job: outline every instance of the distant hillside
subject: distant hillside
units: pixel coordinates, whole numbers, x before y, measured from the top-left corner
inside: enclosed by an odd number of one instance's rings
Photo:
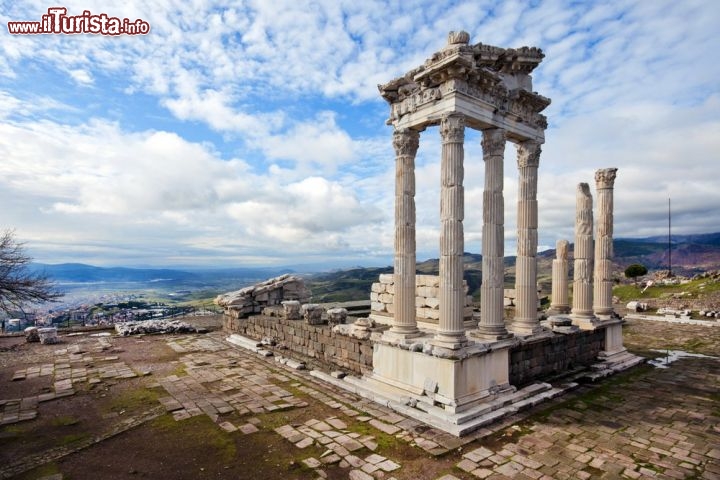
[[[171,269],[136,268],[118,267],[99,267],[80,263],[48,264],[35,263],[30,266],[31,271],[43,273],[57,282],[76,282],[80,283],[103,282],[120,282],[195,281],[201,282],[211,279],[241,278],[256,279],[263,279],[292,271],[282,267],[278,268],[238,268],[185,270]]]
[[[309,285],[313,292],[315,301],[332,301],[363,300],[369,298],[371,284],[377,281],[379,273],[392,273],[392,266],[381,268],[358,268],[325,273],[310,277]],[[711,270],[720,270],[720,233],[692,235],[672,235],[672,268],[674,273],[688,275]],[[619,276],[629,264],[641,263],[651,270],[668,269],[668,252],[667,237],[647,237],[649,238],[629,239],[618,238],[614,239],[615,269]],[[478,299],[481,284],[482,256],[478,254],[464,253],[465,278],[469,286],[469,293]],[[552,262],[557,252],[553,249],[538,253],[538,282],[545,291],[550,291]],[[417,272],[421,274],[437,274],[439,269],[439,259],[431,259],[417,262]],[[505,283],[507,288],[513,288],[515,273],[514,267],[516,258],[508,255],[505,259]],[[569,251],[572,257],[573,247],[571,243]],[[572,276],[572,260],[569,267]]]
[[[380,274],[394,272],[391,266],[378,268],[357,268],[317,274],[310,277],[307,283],[313,294],[313,301],[320,302],[359,300],[368,300],[372,283],[377,282]],[[465,253],[464,258],[465,269],[464,276],[469,286],[469,294],[478,294],[480,285],[480,278],[482,255]],[[439,271],[439,259],[430,259],[417,263],[416,268],[418,274],[437,275]]]
[[[285,267],[258,268],[198,269],[151,269],[116,267],[98,267],[84,264],[70,263],[57,265],[43,264],[32,264],[32,270],[42,272],[68,288],[76,288],[66,284],[118,283],[123,282],[136,283],[138,288],[188,289],[192,290],[205,289],[211,292],[228,291],[285,273],[293,273],[292,269]],[[308,276],[307,282],[313,293],[314,301],[325,302],[369,299],[371,284],[376,281],[381,273],[392,273],[392,266],[377,268],[355,268],[322,273]],[[672,272],[688,275],[708,270],[720,270],[720,233],[695,235],[673,235],[672,240]],[[615,260],[615,269],[619,276],[629,264],[640,263],[652,270],[667,269],[668,260],[667,247],[667,237],[650,237],[637,239],[618,238],[614,240]],[[478,300],[481,280],[482,255],[473,253],[464,253],[465,278],[469,286],[469,293]],[[554,249],[538,253],[538,282],[546,292],[550,287],[552,261],[555,256]],[[505,284],[508,289],[513,287],[515,276],[515,256],[507,256],[505,260]],[[439,269],[438,258],[417,262],[417,271],[421,274],[437,274]]]
[[[77,282],[81,283],[96,282],[147,282],[155,280],[186,280],[196,277],[192,273],[178,270],[166,269],[138,269],[122,267],[100,267],[77,263],[67,263],[65,264],[33,264],[31,269],[37,272],[42,272],[51,278],[59,282]]]

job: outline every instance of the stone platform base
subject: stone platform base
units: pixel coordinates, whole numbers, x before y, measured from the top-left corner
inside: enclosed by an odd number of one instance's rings
[[[511,389],[503,393],[491,396],[459,413],[452,413],[441,407],[429,404],[418,395],[408,395],[406,391],[375,381],[371,378],[361,378],[349,376],[340,379],[320,371],[313,370],[310,375],[357,395],[388,407],[401,414],[459,437],[511,415],[530,408],[542,402],[556,397],[578,386],[574,383],[569,383],[557,388],[545,383],[535,383],[516,391]]]
[[[226,338],[228,342],[235,345],[259,354],[262,356],[272,356],[273,353],[263,348],[262,343],[240,335],[232,334]]]
[[[589,372],[584,375],[584,378],[594,381],[620,372],[645,362],[646,359],[633,354],[623,349],[622,351],[616,352],[610,354],[603,352],[598,356],[602,361],[592,365]]]

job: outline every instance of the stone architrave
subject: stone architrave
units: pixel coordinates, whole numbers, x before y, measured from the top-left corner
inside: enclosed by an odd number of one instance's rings
[[[415,298],[416,294],[416,249],[415,226],[416,222],[415,199],[415,157],[419,144],[419,132],[411,129],[395,129],[393,136],[393,144],[396,155],[395,218],[394,298],[394,315],[391,328],[387,336],[399,339],[417,336],[419,332],[417,327]]]
[[[573,300],[571,315],[573,323],[584,329],[593,329],[596,320],[593,314],[592,306],[593,284],[592,278],[593,274],[593,224],[592,197],[588,183],[581,183],[577,185],[576,202],[576,220],[575,231]]]
[[[538,303],[537,280],[538,209],[537,196],[537,184],[539,160],[541,151],[540,144],[532,141],[522,142],[517,147],[518,153],[517,160],[519,172],[519,180],[517,214],[517,245],[516,278],[515,288],[516,292],[516,300],[515,317],[512,323],[512,331],[516,334],[529,335],[541,332],[542,328],[539,323],[537,308]]]
[[[569,268],[568,261],[568,250],[569,242],[565,239],[556,241],[556,257],[552,263],[552,289],[550,310],[549,314],[566,314],[570,312],[568,289],[568,272]]]
[[[440,130],[442,141],[441,176],[441,208],[440,215],[441,223],[439,273],[439,307],[440,311],[439,326],[433,342],[445,348],[457,349],[468,343],[464,328],[464,307],[465,293],[463,285],[463,276],[464,232],[463,228],[464,212],[464,189],[463,185],[464,173],[464,138],[465,120],[463,115],[451,113],[442,115]]]
[[[613,191],[617,168],[606,168],[595,171],[595,178],[597,193],[597,220],[595,244],[594,285],[593,307],[594,315],[601,319],[609,319],[613,316],[612,295],[613,228]]]
[[[482,260],[481,317],[477,332],[473,335],[488,340],[497,340],[509,337],[504,320],[504,233],[503,160],[506,138],[504,129],[488,129],[483,131],[482,141],[483,157],[485,166],[483,201]]]

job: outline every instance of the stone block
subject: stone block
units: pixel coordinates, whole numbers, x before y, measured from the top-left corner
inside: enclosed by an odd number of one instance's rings
[[[380,274],[379,277],[379,282],[383,284],[394,284],[394,274]]]
[[[439,287],[439,280],[440,280],[439,276],[431,275],[416,275],[416,286]]]
[[[416,295],[421,297],[432,298],[437,298],[439,295],[439,288],[430,286],[424,286],[416,288]]]
[[[26,342],[30,343],[33,342],[38,342],[41,340],[40,339],[37,327],[31,326],[32,327],[28,327],[24,330],[25,334]]]
[[[439,309],[439,305],[440,303],[438,298],[434,297],[430,297],[425,299],[425,305],[430,308],[435,309]]]
[[[297,320],[301,318],[301,305],[299,301],[295,300],[289,300],[287,301],[283,301],[282,304],[284,316],[286,319],[293,320]]]
[[[322,317],[325,310],[321,305],[315,304],[302,304],[301,310],[303,317],[307,324],[312,325],[318,325],[324,323]]]
[[[54,344],[58,343],[57,328],[53,327],[48,327],[46,328],[39,328],[38,331],[40,343],[45,344]]]
[[[383,303],[389,304],[394,302],[394,295],[393,295],[386,293],[381,293],[383,294],[379,294],[379,301]]]

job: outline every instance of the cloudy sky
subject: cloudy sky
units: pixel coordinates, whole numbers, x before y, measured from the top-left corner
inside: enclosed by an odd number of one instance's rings
[[[416,66],[445,45],[449,30],[466,30],[476,42],[505,47],[538,46],[547,56],[533,74],[534,90],[552,99],[539,171],[540,248],[554,247],[556,239],[572,239],[576,183],[592,181],[597,168],[619,167],[615,193],[615,236],[640,237],[667,233],[667,200],[672,197],[674,234],[720,231],[720,29],[720,2],[705,0],[568,1],[556,0],[438,2],[431,0],[227,1],[133,0],[122,2],[75,0],[61,2],[71,15],[98,14],[145,21],[152,27],[148,35],[9,35],[7,21],[39,20],[53,4],[21,0],[0,4],[0,228],[12,228],[38,262],[55,263],[77,261],[99,265],[204,265],[227,266],[304,264],[383,265],[391,263],[393,248],[394,155],[386,105],[376,87]],[[440,135],[434,127],[423,133],[417,159],[418,259],[438,256]],[[466,251],[481,251],[483,165],[478,131],[466,133]],[[516,149],[508,143],[505,166],[506,255],[515,250]]]

